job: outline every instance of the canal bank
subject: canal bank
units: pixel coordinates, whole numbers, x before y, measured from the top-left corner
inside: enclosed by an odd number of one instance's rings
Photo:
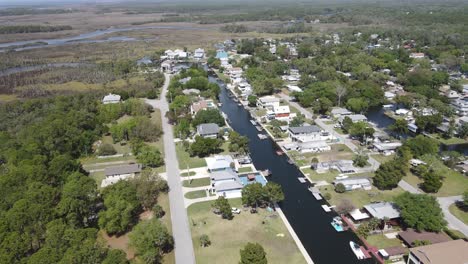
[[[334,263],[374,263],[373,259],[365,260],[357,260],[349,246],[350,241],[359,241],[356,235],[350,232],[337,233],[332,227],[330,223],[336,214],[324,212],[321,206],[324,202],[316,201],[307,188],[311,185],[301,183],[296,179],[303,176],[302,172],[294,165],[288,163],[286,156],[277,156],[275,153],[277,147],[271,139],[261,140],[257,137],[258,132],[254,126],[250,123],[250,114],[241,106],[240,106],[229,97],[223,83],[218,82],[222,87],[220,97],[220,101],[222,104],[221,110],[228,116],[232,128],[241,134],[246,136],[250,139],[249,146],[251,151],[251,155],[254,165],[260,170],[270,169],[273,174],[268,179],[281,185],[285,194],[285,200],[279,205],[288,221],[314,262],[319,264]]]

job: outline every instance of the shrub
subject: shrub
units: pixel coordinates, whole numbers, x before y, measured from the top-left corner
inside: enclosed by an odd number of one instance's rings
[[[163,209],[160,205],[156,204],[157,205],[154,205],[152,210],[155,217],[157,218],[161,218],[165,215],[165,211]]]
[[[337,193],[344,193],[346,190],[345,186],[341,183],[338,183],[337,185],[336,183],[335,190]]]
[[[106,143],[105,143],[101,145],[98,150],[98,155],[103,156],[113,155],[117,153],[117,152],[113,146],[113,145]]]

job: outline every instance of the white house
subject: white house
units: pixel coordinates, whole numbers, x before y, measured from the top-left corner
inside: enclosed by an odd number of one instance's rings
[[[213,157],[209,157],[205,158],[209,172],[220,171],[233,168],[231,166],[235,163],[232,157],[228,155],[216,155]]]
[[[101,182],[101,187],[105,187],[113,184],[121,180],[124,180],[129,179],[135,177],[135,175],[140,173],[142,168],[140,164],[130,164],[128,165],[124,165],[108,167],[104,170],[106,178]]]
[[[370,190],[372,187],[371,180],[370,182],[369,178],[363,177],[351,177],[353,178],[348,178],[337,180],[336,179],[333,183],[335,186],[340,183],[344,185],[344,186],[347,192],[348,191],[359,189]]]
[[[119,103],[121,100],[121,96],[116,94],[109,93],[108,95],[104,96],[103,100],[102,98],[102,103],[105,104],[110,104]]]
[[[367,122],[367,117],[361,114],[355,114],[351,115],[342,116],[339,118],[339,122],[342,123],[344,121],[345,117],[349,117],[353,123],[362,122]]]
[[[225,169],[227,170],[215,171],[210,174],[210,178],[211,182],[212,192],[219,196],[223,196],[226,198],[238,198],[242,196],[242,190],[243,186],[237,174],[231,169]]]
[[[288,90],[291,92],[302,92],[303,90],[297,86],[295,85],[287,85]]]
[[[298,143],[298,150],[302,153],[315,153],[319,152],[330,151],[331,150],[331,146],[326,143],[326,142],[322,140],[320,140],[316,141],[302,142]]]
[[[352,113],[352,112],[344,108],[336,107],[331,110],[331,114],[334,118],[338,118],[342,116],[351,115]]]
[[[290,127],[288,128],[289,136],[292,140],[293,141],[304,142],[308,142],[321,140],[321,130],[318,126],[314,125],[306,125],[308,126]]]
[[[193,57],[197,59],[201,59],[204,58],[205,54],[205,50],[200,48],[199,48],[195,50],[194,53]]]
[[[280,99],[276,97],[272,96],[265,96],[257,99],[257,106],[260,107],[270,109],[272,110],[275,107],[279,107],[280,105]]]
[[[468,114],[468,97],[464,97],[459,99],[453,100],[451,104],[455,111],[459,116],[467,116]]]
[[[285,106],[275,106],[272,110],[268,110],[267,113],[268,118],[271,119],[276,119],[276,120],[289,122],[290,118],[291,118],[296,115],[294,113],[294,115],[290,113],[290,109],[288,105],[283,105]]]

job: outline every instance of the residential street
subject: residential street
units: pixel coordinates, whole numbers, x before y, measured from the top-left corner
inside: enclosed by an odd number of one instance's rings
[[[453,229],[457,230],[461,232],[466,236],[468,236],[468,226],[461,221],[450,213],[448,209],[450,205],[454,203],[458,200],[461,200],[461,196],[453,196],[451,197],[441,197],[437,199],[441,207],[449,227]],[[358,148],[347,136],[338,134],[334,129],[332,125],[325,124],[322,120],[318,119],[314,119],[315,123],[319,126],[326,131],[330,133],[340,141],[350,148],[352,151],[356,152]],[[280,93],[279,96],[283,99],[289,102],[292,106],[296,108],[308,119],[312,119],[312,114],[306,109],[305,109],[296,102],[291,102],[289,96]],[[420,194],[422,192],[405,181],[401,180],[398,184],[402,189],[411,193]],[[373,170],[376,170],[380,165],[380,163],[370,156],[368,161],[371,165]]]
[[[185,209],[184,199],[180,177],[179,166],[176,154],[172,126],[168,123],[168,119],[165,117],[165,113],[170,109],[166,99],[166,95],[171,75],[165,74],[165,82],[160,100],[147,100],[145,101],[154,107],[160,108],[162,117],[162,126],[164,134],[164,141],[165,159],[167,179],[170,190],[169,193],[171,216],[173,237],[175,242],[175,256],[177,264],[195,264],[195,258],[186,208]]]

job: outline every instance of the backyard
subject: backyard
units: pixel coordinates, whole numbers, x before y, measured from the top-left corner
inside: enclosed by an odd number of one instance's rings
[[[468,224],[468,211],[462,209],[456,205],[454,204],[453,204],[449,207],[449,211],[456,217],[460,220],[464,222],[467,226]]]
[[[235,214],[232,220],[221,219],[219,216],[214,214],[211,209],[211,202],[204,202],[191,205],[188,209],[188,212],[197,263],[212,263],[214,259],[218,263],[234,264],[239,262],[240,258],[239,250],[244,247],[247,242],[259,242],[264,248],[267,255],[268,263],[276,263],[280,264],[287,263],[291,264],[300,263],[306,263],[303,257],[283,223],[280,217],[276,213],[261,209],[257,214],[251,214],[247,211],[242,211],[240,215]],[[211,241],[211,246],[204,248],[200,246],[199,237],[204,234],[208,235]],[[228,201],[232,207],[242,208],[241,199],[233,199]]]
[[[376,234],[372,235],[369,235],[366,239],[368,243],[380,249],[396,246],[400,246],[402,245],[402,241],[396,238],[392,238],[392,239],[386,237],[385,235],[381,234]]]
[[[187,187],[191,188],[198,187],[206,186],[210,185],[210,178],[208,177],[204,178],[200,178],[196,179],[184,180],[182,183],[183,187]]]
[[[464,191],[468,190],[468,179],[464,176],[458,172],[450,169],[447,169],[444,175],[443,184],[439,191],[433,195],[440,197],[444,197],[457,195],[461,195]],[[413,173],[409,172],[403,179],[414,187],[419,188],[418,185],[423,181],[415,175]]]
[[[195,157],[191,157],[188,152],[186,152],[181,142],[177,142],[179,143],[176,143],[176,152],[179,163],[179,168],[182,169],[187,169],[187,165],[190,168],[196,168],[203,167],[207,166],[204,158]]]
[[[373,189],[368,191],[366,190],[357,190],[349,191],[342,193],[338,193],[334,191],[333,185],[319,187],[321,194],[330,193],[331,197],[328,201],[331,205],[335,205],[339,204],[341,200],[347,199],[351,201],[356,208],[361,208],[365,205],[369,204],[373,202],[386,201],[393,201],[394,197],[404,192],[400,187],[398,187],[392,190],[381,191],[373,187]]]

